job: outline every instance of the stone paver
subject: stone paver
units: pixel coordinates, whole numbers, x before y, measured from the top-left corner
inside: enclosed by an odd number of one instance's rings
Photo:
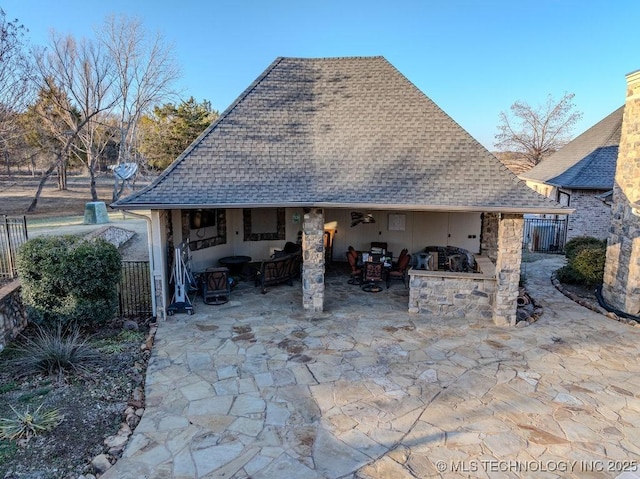
[[[232,292],[231,301],[223,306],[207,306],[197,302],[195,316],[178,315],[159,325],[147,375],[146,390],[147,409],[124,454],[102,479],[165,478],[345,478],[510,477],[640,477],[636,472],[623,472],[624,466],[636,464],[640,455],[640,328],[614,321],[573,303],[552,287],[549,274],[563,263],[560,256],[523,264],[528,290],[545,311],[536,323],[524,328],[498,327],[488,320],[448,319],[407,313],[408,293],[399,284],[374,295],[347,283],[348,276],[327,276],[324,313],[305,314],[301,308],[301,284],[276,286],[263,296],[244,282]]]

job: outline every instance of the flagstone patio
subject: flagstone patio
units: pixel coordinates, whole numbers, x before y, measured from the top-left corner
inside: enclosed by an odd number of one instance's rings
[[[639,328],[609,319],[573,303],[552,287],[548,275],[564,261],[560,256],[525,264],[529,292],[545,311],[537,322],[525,328],[496,327],[490,320],[457,320],[407,313],[408,291],[397,283],[379,293],[367,293],[347,283],[348,275],[329,275],[326,280],[325,312],[306,315],[301,308],[301,284],[273,286],[265,296],[247,282],[232,291],[230,303],[210,307],[197,300],[195,316],[177,315],[159,324],[146,378],[146,410],[121,459],[101,477],[105,479],[150,478],[244,478],[261,479],[483,477],[616,477],[640,456],[640,364],[638,360]]]

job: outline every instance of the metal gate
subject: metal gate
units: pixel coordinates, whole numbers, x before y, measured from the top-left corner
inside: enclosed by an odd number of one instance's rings
[[[523,250],[534,252],[564,254],[567,231],[567,216],[556,219],[534,218],[524,218]]]
[[[123,261],[121,278],[118,287],[119,311],[120,317],[148,317],[153,314],[152,309],[151,287],[150,266],[149,261]]]
[[[7,278],[12,279],[17,277],[16,257],[19,247],[28,240],[26,217],[9,217],[4,214],[0,222],[0,279]]]

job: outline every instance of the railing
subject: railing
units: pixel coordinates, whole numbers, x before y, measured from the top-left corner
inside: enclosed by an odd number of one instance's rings
[[[524,225],[523,250],[534,252],[564,254],[567,231],[567,217],[563,217],[558,219],[532,218],[525,218]]]
[[[17,277],[17,273],[16,258],[19,247],[27,241],[28,237],[27,230],[26,217],[9,217],[4,214],[0,220],[0,279],[12,279]]]
[[[123,261],[121,279],[118,287],[119,309],[119,313],[120,317],[147,317],[152,315],[152,308],[150,266],[148,261]]]

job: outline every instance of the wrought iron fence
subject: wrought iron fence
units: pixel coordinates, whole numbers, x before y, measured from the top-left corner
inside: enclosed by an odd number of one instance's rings
[[[27,241],[28,237],[26,220],[26,216],[18,217],[9,217],[4,214],[0,220],[0,279],[12,279],[17,277],[17,273],[16,258],[19,247]]]
[[[122,275],[118,286],[119,312],[120,317],[147,317],[152,315],[151,280],[150,273],[150,266],[148,261],[123,261],[122,266]]]
[[[558,219],[534,218],[525,218],[524,225],[523,250],[534,252],[564,254],[567,232],[567,217],[562,217]]]

